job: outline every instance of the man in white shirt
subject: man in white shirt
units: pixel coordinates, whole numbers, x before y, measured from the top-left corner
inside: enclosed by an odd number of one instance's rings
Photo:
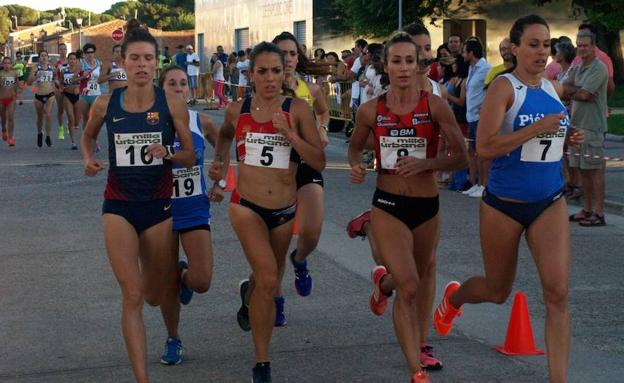
[[[199,72],[200,60],[199,56],[194,51],[192,45],[187,45],[186,50],[187,50],[186,59],[187,68],[187,72],[189,79],[189,86],[191,90],[192,99],[190,101],[191,104],[195,104],[198,97],[199,92],[198,87],[198,80]]]
[[[248,80],[249,60],[245,51],[244,50],[240,50],[237,55],[239,60],[236,65],[236,67],[239,73],[238,91],[238,95],[239,99],[245,97],[251,93],[250,89],[248,86]]]

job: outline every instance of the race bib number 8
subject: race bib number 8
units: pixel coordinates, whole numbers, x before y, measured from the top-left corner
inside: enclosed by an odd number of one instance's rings
[[[158,132],[156,133],[141,133],[115,134],[115,143],[116,165],[120,167],[147,166],[163,165],[163,160],[158,158],[150,157],[147,153],[147,148],[152,144],[162,144],[162,134]]]
[[[195,166],[191,168],[177,168],[172,170],[173,174],[173,189],[172,198],[186,198],[196,196],[202,194],[201,179],[201,171],[200,166]]]
[[[419,159],[426,159],[426,147],[427,145],[426,138],[420,137],[400,137],[380,136],[381,169],[395,169],[398,158],[404,156],[410,156]]]
[[[288,169],[289,165],[291,149],[291,144],[283,135],[279,134],[256,133],[250,132],[246,135],[245,146],[245,158],[244,163],[248,165],[284,169]]]
[[[566,135],[566,127],[560,127],[559,131],[555,133],[541,134],[533,138],[521,146],[521,161],[526,162],[556,162],[561,160],[563,152],[563,148]]]

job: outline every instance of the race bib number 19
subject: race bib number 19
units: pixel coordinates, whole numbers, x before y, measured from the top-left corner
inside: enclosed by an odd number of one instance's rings
[[[120,167],[147,166],[154,166],[164,164],[162,159],[152,157],[147,154],[147,148],[152,144],[162,144],[162,135],[159,131],[154,133],[144,133],[114,134],[115,142],[116,165]]]
[[[201,171],[200,166],[195,166],[191,168],[177,168],[172,170],[173,174],[173,189],[172,198],[186,198],[200,195],[202,191],[201,182]]]
[[[279,134],[256,133],[250,132],[246,135],[245,146],[245,158],[244,163],[248,165],[284,169],[288,169],[289,165],[291,149],[291,144],[283,135]]]
[[[399,157],[410,156],[419,159],[426,159],[426,138],[420,137],[400,137],[380,136],[381,169],[396,169],[396,163]]]
[[[526,162],[556,162],[561,160],[563,152],[563,148],[566,135],[566,127],[560,127],[558,132],[550,134],[542,134],[533,138],[522,145],[521,154],[521,161]]]

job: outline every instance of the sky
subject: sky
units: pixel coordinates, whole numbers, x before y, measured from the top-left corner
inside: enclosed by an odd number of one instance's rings
[[[70,8],[80,8],[97,13],[101,13],[109,9],[111,5],[121,0],[91,0],[87,1],[83,0],[8,0],[0,0],[0,5],[17,4],[26,6],[41,11],[53,9],[63,6]]]

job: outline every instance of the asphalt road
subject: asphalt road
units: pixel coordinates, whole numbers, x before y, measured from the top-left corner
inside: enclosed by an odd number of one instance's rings
[[[17,111],[17,147],[11,148],[0,142],[0,335],[0,382],[131,382],[132,377],[120,330],[120,294],[106,257],[100,221],[100,213],[105,177],[85,178],[79,153],[69,150],[69,143],[55,140],[52,148],[35,147],[34,107],[26,102]],[[344,137],[333,133],[327,152],[329,167],[324,173],[326,214],[320,246],[309,260],[315,285],[311,297],[301,298],[295,294],[291,269],[284,278],[288,327],[275,330],[272,345],[273,382],[393,382],[408,382],[409,376],[393,331],[390,312],[379,318],[370,313],[367,303],[370,291],[369,273],[373,264],[366,241],[348,239],[344,228],[351,217],[369,207],[375,182],[372,172],[363,186],[349,184]],[[166,336],[158,309],[145,306],[151,379],[155,382],[247,382],[253,362],[253,350],[250,334],[241,332],[236,323],[238,281],[248,274],[248,265],[227,219],[226,204],[212,206],[215,268],[211,291],[195,298],[182,312],[181,334],[186,354],[183,364],[171,368],[158,363]],[[622,307],[624,262],[624,218],[609,214],[606,228],[572,227],[573,259],[570,287],[570,304],[573,323],[573,337],[569,376],[571,382],[618,382],[624,374],[624,311]],[[445,365],[444,370],[430,374],[432,382],[547,382],[545,357],[506,357],[495,351],[492,346],[503,343],[512,300],[505,304],[466,306],[451,335],[442,339],[432,331],[430,342]],[[441,191],[442,234],[438,253],[438,296],[449,279],[461,280],[483,271],[478,236],[478,201],[446,190]],[[514,290],[526,292],[537,344],[543,348],[544,306],[534,264],[523,242]],[[624,168],[613,165],[608,169],[608,195],[621,196],[624,189]],[[610,154],[624,152],[623,143],[611,143]],[[218,122],[223,112],[209,112]],[[106,147],[105,136],[101,135],[101,147]]]

